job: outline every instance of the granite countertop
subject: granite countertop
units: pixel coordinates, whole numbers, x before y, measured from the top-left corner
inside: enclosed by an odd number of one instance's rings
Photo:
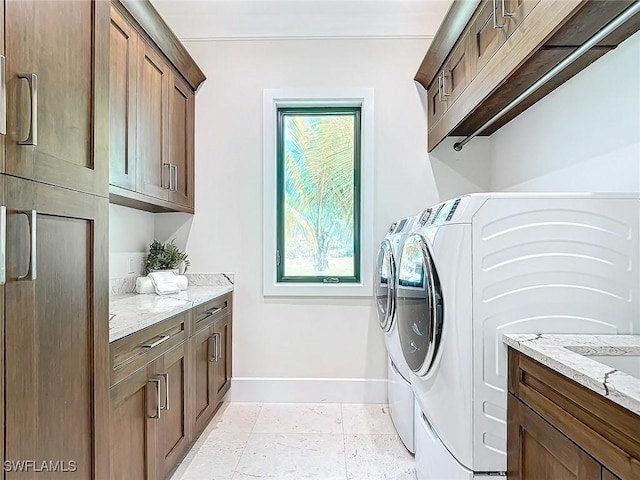
[[[504,343],[563,375],[635,413],[640,415],[640,379],[613,367],[600,362],[595,358],[588,358],[583,355],[604,356],[608,359],[619,356],[640,356],[640,335],[586,335],[506,334],[502,337]]]
[[[214,275],[188,275],[189,281],[188,289],[178,293],[161,296],[153,294],[122,293],[110,296],[109,307],[110,318],[109,327],[109,339],[110,343],[211,300],[232,291],[234,287],[232,278],[228,275],[219,276]]]

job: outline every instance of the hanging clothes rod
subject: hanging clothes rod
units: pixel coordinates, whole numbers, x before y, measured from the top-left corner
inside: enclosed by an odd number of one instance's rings
[[[640,11],[640,0],[632,5],[599,31],[581,46],[543,76],[512,101],[490,120],[461,141],[454,144],[453,147],[455,151],[461,151],[464,145],[466,144],[484,130],[492,125],[536,91],[579,58],[585,53],[609,35],[633,16]]]

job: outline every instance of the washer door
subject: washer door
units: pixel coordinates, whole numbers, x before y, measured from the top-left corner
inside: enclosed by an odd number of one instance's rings
[[[397,292],[397,312],[400,341],[403,353],[409,367],[419,376],[426,376],[431,372],[436,360],[442,336],[443,320],[443,307],[441,287],[431,253],[427,242],[420,234],[412,234],[405,242],[398,271]]]
[[[392,246],[389,240],[385,239],[381,244],[379,251],[377,260],[376,275],[374,282],[376,286],[376,308],[378,320],[383,331],[390,331],[395,314],[396,300],[395,292],[396,272],[396,267],[392,250]]]

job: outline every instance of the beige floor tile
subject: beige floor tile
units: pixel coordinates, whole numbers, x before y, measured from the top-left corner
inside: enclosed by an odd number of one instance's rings
[[[345,434],[395,434],[396,431],[391,418],[389,407],[383,404],[343,404],[342,409],[343,425]]]
[[[275,433],[279,434],[300,433],[308,434],[313,433],[343,433],[341,409],[340,404],[264,404],[253,430],[254,433]]]
[[[343,434],[261,434],[253,433],[250,437],[232,480],[253,480],[257,478],[283,480],[346,480]]]
[[[345,444],[347,480],[416,480],[414,458],[406,449],[397,435],[344,435]]]
[[[253,429],[262,408],[262,404],[250,403],[240,403],[234,402],[232,403],[226,403],[222,405],[207,428],[208,431],[216,430],[222,432],[227,432],[250,433]]]

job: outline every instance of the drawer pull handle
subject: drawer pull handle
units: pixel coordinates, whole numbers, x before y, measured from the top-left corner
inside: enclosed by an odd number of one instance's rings
[[[159,340],[155,342],[148,344],[142,344],[140,348],[151,349],[163,343],[172,337],[169,335],[161,335]]]
[[[206,311],[204,316],[198,320],[198,324],[199,323],[214,315],[225,308],[226,308],[226,303],[225,305],[211,309]]]
[[[18,211],[17,213],[21,215],[25,215],[27,218],[30,230],[30,249],[29,264],[27,273],[18,277],[17,280],[21,281],[23,280],[34,281],[37,277],[37,226],[37,214],[36,210],[31,210],[29,211]]]
[[[506,4],[506,0],[501,0],[502,14],[503,17],[511,17],[515,14],[507,11]]]
[[[161,417],[161,402],[160,383],[161,383],[160,379],[149,379],[148,382],[151,383],[155,383],[156,387],[156,403],[157,401],[156,411],[155,415],[153,415],[149,418],[160,419]]]
[[[170,408],[170,402],[169,397],[170,399],[169,388],[169,377],[168,373],[162,373],[158,375],[164,378],[165,386],[165,403],[164,407],[160,407],[161,410],[167,410],[167,412]]]

